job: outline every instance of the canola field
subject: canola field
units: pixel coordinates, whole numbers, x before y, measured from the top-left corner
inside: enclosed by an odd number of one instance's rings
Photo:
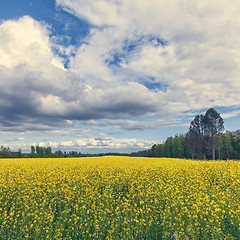
[[[0,239],[153,239],[240,239],[240,161],[197,161],[177,159],[158,158],[136,158],[107,156],[109,157],[54,159],[0,159]]]

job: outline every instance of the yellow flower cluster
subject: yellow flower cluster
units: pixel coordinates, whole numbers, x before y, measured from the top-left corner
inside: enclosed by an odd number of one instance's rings
[[[0,159],[0,239],[190,239],[240,239],[240,161],[196,161],[179,159],[155,158],[138,158],[110,156],[106,157],[55,159]]]

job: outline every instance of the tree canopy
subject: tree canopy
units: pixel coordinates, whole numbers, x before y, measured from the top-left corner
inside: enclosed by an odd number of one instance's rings
[[[213,161],[215,158],[216,145],[217,145],[219,140],[218,136],[222,133],[224,129],[223,120],[219,113],[214,109],[210,107],[205,114],[206,115],[197,115],[194,119],[190,124],[189,130],[186,136],[187,136],[187,140],[190,152],[197,155],[197,158],[203,157],[205,160],[207,153],[209,156],[209,151],[211,151]]]

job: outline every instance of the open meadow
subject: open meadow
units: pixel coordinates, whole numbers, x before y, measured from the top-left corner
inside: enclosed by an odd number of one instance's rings
[[[196,239],[239,239],[240,233],[240,161],[197,161],[177,159],[157,158],[140,158],[107,156],[109,157],[50,159],[0,159],[0,239]]]

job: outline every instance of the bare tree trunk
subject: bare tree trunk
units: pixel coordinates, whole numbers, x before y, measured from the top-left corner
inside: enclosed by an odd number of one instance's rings
[[[212,155],[214,161],[215,159],[215,149],[214,138],[212,141]]]

